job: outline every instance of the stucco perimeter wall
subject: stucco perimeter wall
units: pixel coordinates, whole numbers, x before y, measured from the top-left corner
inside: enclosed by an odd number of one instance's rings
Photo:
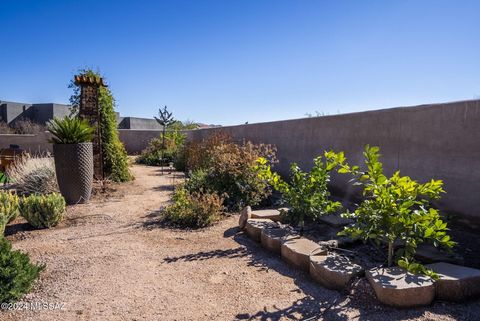
[[[120,141],[122,141],[126,149],[128,154],[139,154],[142,150],[146,148],[148,144],[153,138],[157,138],[160,136],[161,130],[146,130],[124,129],[118,129]]]
[[[290,162],[296,162],[303,168],[308,169],[313,164],[312,159],[326,150],[344,151],[350,164],[363,164],[362,150],[366,144],[380,146],[382,156],[381,160],[388,174],[392,174],[394,170],[400,169],[402,173],[422,182],[432,178],[444,180],[446,193],[438,205],[445,210],[455,213],[471,222],[480,225],[480,100],[410,107],[403,107],[374,111],[282,121],[188,131],[188,140],[198,141],[219,130],[226,132],[239,142],[244,139],[257,143],[267,143],[277,145],[279,163],[275,169],[282,175],[287,175]],[[333,188],[348,198],[356,193],[348,182],[347,175],[336,175],[332,180]]]
[[[7,148],[12,144],[17,144],[24,150],[30,153],[35,154],[43,154],[48,152],[52,152],[52,144],[48,143],[50,136],[49,132],[44,132],[44,133],[32,135],[5,134],[0,134],[0,149]]]
[[[50,136],[51,135],[47,132],[39,134],[33,135],[0,134],[0,148],[8,148],[10,144],[17,144],[23,149],[31,153],[41,153],[52,152],[52,144],[48,143]],[[139,154],[148,144],[150,140],[159,136],[161,131],[159,130],[123,130],[119,129],[119,137],[126,149],[128,154],[134,155],[135,154]]]

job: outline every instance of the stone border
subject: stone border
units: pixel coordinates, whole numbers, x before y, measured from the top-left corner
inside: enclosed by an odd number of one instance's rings
[[[249,207],[243,210],[239,223],[240,228],[253,240],[261,243],[264,248],[280,255],[284,261],[310,274],[313,279],[326,288],[342,291],[347,288],[355,278],[361,277],[365,274],[374,291],[379,302],[391,306],[405,308],[423,306],[431,304],[435,298],[457,302],[471,298],[478,298],[480,294],[480,270],[465,267],[442,262],[426,266],[437,272],[440,278],[437,282],[426,276],[412,274],[398,267],[386,268],[375,268],[364,272],[362,267],[341,256],[329,254],[324,246],[329,241],[320,244],[294,234],[290,231],[272,220],[263,218],[250,218],[252,212]]]

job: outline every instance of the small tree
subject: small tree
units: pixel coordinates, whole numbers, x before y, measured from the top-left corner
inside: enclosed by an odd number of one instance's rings
[[[162,138],[163,136],[162,143],[164,150],[165,148],[165,142],[167,127],[173,124],[175,121],[173,117],[172,113],[167,110],[167,106],[164,106],[164,108],[159,108],[159,112],[158,113],[159,117],[154,116],[154,117],[158,123],[162,126]]]
[[[345,159],[343,153],[337,153],[331,152],[325,152],[325,162],[321,155],[314,159],[314,165],[309,173],[302,171],[296,163],[292,163],[290,167],[290,182],[284,181],[279,174],[272,172],[270,167],[264,158],[257,159],[257,166],[259,170],[259,176],[267,182],[275,189],[282,193],[282,200],[292,207],[289,216],[298,223],[303,233],[304,221],[306,217],[314,220],[321,216],[334,212],[341,208],[341,202],[330,201],[330,193],[327,186],[330,179],[330,172],[340,163]]]
[[[388,243],[388,266],[392,266],[395,255],[394,243],[402,243],[406,246],[397,252],[397,264],[402,267],[414,273],[423,273],[428,275],[435,276],[433,272],[413,260],[417,246],[424,242],[430,241],[436,246],[442,246],[449,249],[455,244],[447,234],[447,224],[441,220],[438,210],[432,207],[429,201],[440,199],[440,193],[444,193],[442,180],[435,180],[422,184],[418,183],[407,176],[401,176],[399,171],[395,172],[392,177],[388,178],[384,175],[378,147],[371,147],[367,145],[364,152],[365,161],[367,172],[361,172],[357,166],[349,166],[345,163],[340,163],[339,173],[352,173],[357,180],[355,185],[363,186],[363,194],[365,199],[353,213],[345,213],[344,217],[351,218],[355,221],[351,226],[347,226],[341,233],[355,238],[372,239],[378,244],[384,242]]]

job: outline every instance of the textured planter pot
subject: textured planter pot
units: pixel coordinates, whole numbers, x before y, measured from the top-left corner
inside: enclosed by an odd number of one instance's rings
[[[92,143],[81,143],[77,144],[53,144],[55,166],[58,185],[61,193],[65,199],[67,204],[86,203],[90,199],[92,187],[94,170],[93,163],[93,147]]]

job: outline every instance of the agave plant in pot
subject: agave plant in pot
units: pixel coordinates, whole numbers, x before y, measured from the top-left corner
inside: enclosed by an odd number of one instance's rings
[[[59,189],[68,204],[85,203],[90,199],[92,189],[93,177],[93,146],[92,141],[94,137],[94,129],[85,121],[78,118],[72,118],[66,117],[62,119],[55,118],[49,124],[48,129],[52,135],[50,142],[54,144],[53,147],[55,167]]]

